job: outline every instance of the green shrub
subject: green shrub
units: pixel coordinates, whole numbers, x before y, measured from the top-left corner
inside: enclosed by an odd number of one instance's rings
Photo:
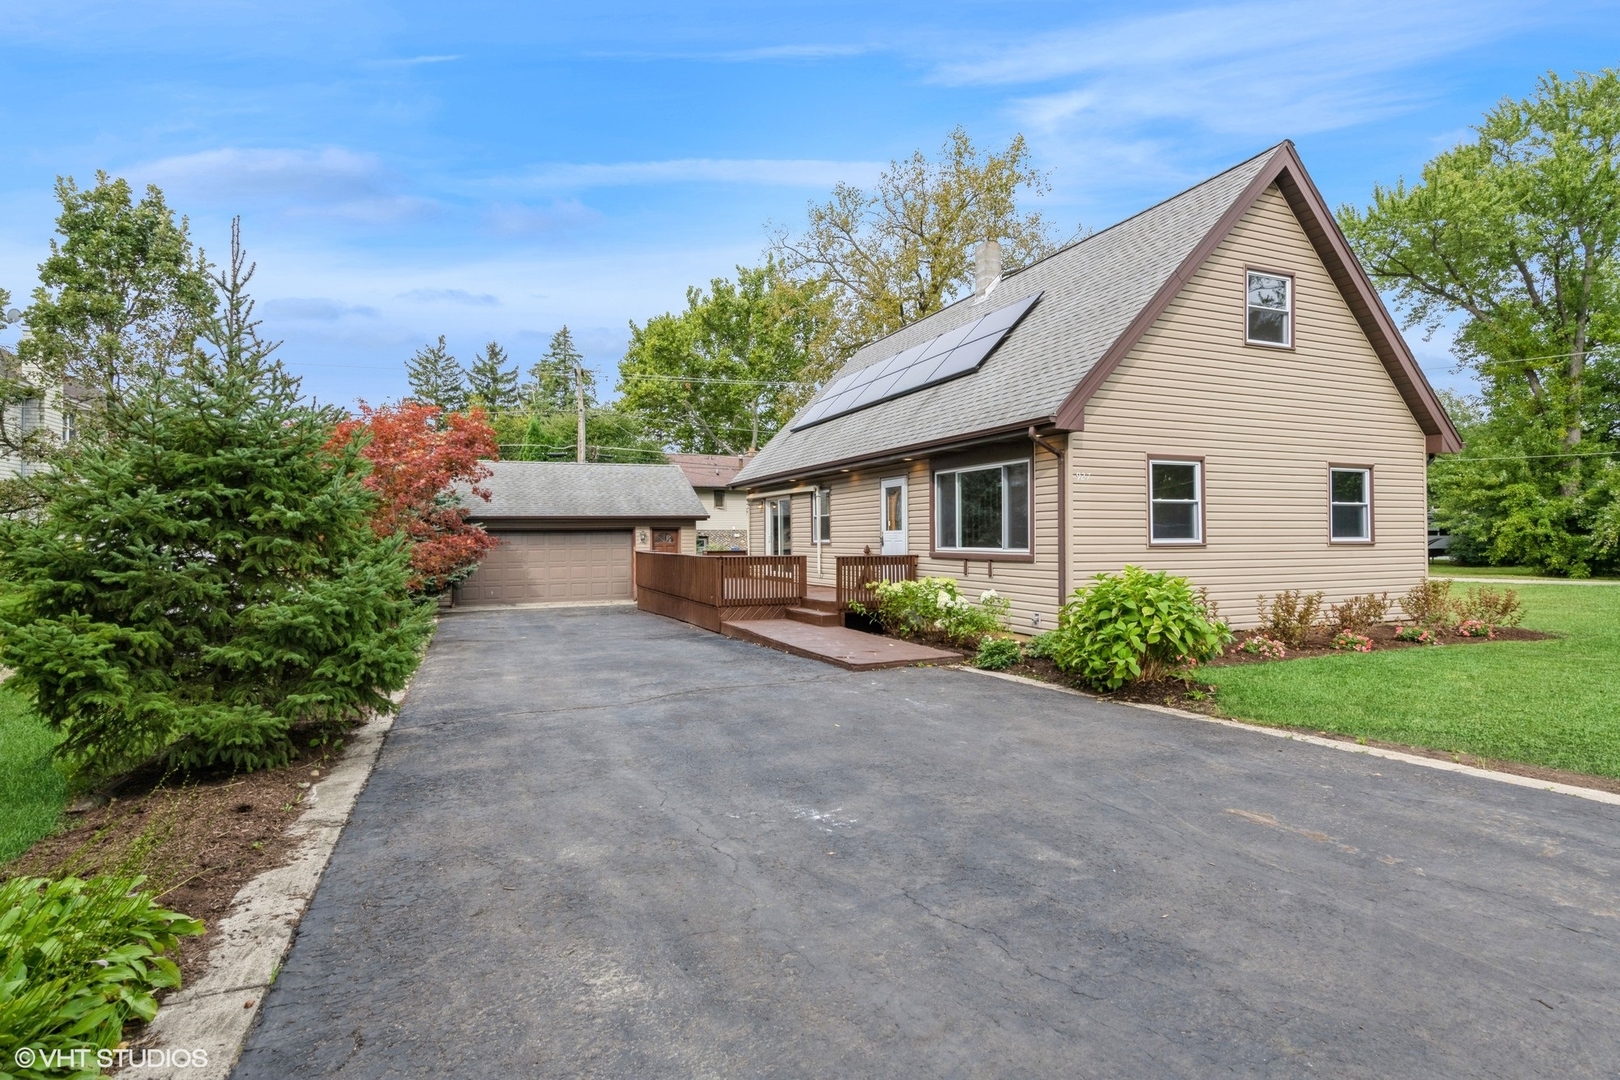
[[[1515,590],[1511,588],[1498,592],[1488,586],[1469,590],[1463,599],[1457,603],[1457,609],[1463,620],[1481,623],[1488,627],[1517,626],[1523,618],[1523,607]]]
[[[1060,668],[1095,686],[1112,691],[1132,680],[1160,678],[1177,665],[1209,659],[1233,638],[1228,626],[1210,617],[1207,607],[1184,578],[1127,565],[1122,574],[1098,574],[1091,584],[1078,590],[1060,612],[1053,658]]]
[[[904,638],[921,637],[942,640],[953,645],[976,647],[985,636],[1006,631],[1010,603],[993,590],[982,592],[977,603],[962,596],[956,580],[945,577],[925,577],[915,580],[873,582],[869,586],[877,598],[876,610],[872,611],[858,604],[851,606],[856,612],[876,618],[886,632]]]
[[[1328,628],[1364,636],[1366,631],[1384,622],[1392,604],[1387,592],[1381,595],[1371,593],[1349,599],[1340,604],[1332,605]]]
[[[1326,593],[1320,592],[1305,594],[1298,590],[1288,590],[1279,593],[1268,603],[1263,595],[1256,599],[1261,631],[1268,637],[1283,641],[1286,645],[1296,648],[1304,647],[1307,639],[1322,619]]]
[[[130,1017],[149,1022],[157,1013],[156,990],[180,986],[179,969],[166,954],[176,951],[179,937],[203,933],[202,923],[158,906],[150,893],[138,891],[142,878],[98,877],[87,880],[16,878],[0,885],[0,1047],[6,1048],[8,1059],[0,1069],[12,1069],[15,1077],[64,1076],[63,1070],[48,1067],[18,1068],[13,1053],[24,1046],[38,1052],[87,1051],[84,1074],[94,1076],[96,1052],[117,1047]]]
[[[975,667],[988,670],[1003,670],[1022,661],[1024,657],[1024,648],[1016,639],[1002,637],[986,637],[981,640],[974,662]]]
[[[1451,625],[1458,620],[1458,603],[1450,597],[1452,582],[1446,579],[1436,578],[1428,580],[1414,588],[1401,599],[1401,607],[1414,622],[1423,627],[1442,627]]]
[[[1034,659],[1050,659],[1058,641],[1056,631],[1046,631],[1034,637],[1025,644],[1024,651],[1026,657]]]

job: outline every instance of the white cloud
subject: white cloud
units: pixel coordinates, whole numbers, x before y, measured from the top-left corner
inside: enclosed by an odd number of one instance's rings
[[[459,288],[418,288],[398,294],[397,299],[409,301],[414,303],[447,304],[462,306],[500,306],[500,301],[495,295],[487,293],[477,294]]]
[[[502,235],[545,234],[565,232],[579,229],[602,220],[602,214],[576,199],[569,198],[556,201],[544,206],[532,206],[516,203],[496,203],[489,207],[485,216],[486,223],[491,230]]]
[[[378,313],[376,308],[368,305],[357,305],[330,298],[309,298],[287,297],[267,300],[263,303],[263,310],[268,318],[316,322],[330,322],[339,320],[351,315],[374,319]]]
[[[397,193],[399,178],[375,155],[332,147],[317,149],[221,148],[165,158],[133,167],[130,173],[185,198],[229,203],[236,208],[246,201],[265,200],[280,203],[288,217],[311,217],[382,223],[433,216],[439,208],[432,200]]]
[[[599,187],[714,182],[753,185],[825,188],[839,182],[863,183],[875,177],[883,167],[882,163],[809,159],[728,159],[688,158],[671,160],[591,164],[559,164],[537,167],[526,173],[495,183],[540,190],[586,189]]]
[[[447,54],[443,55],[421,55],[417,56],[385,59],[374,62],[375,66],[384,67],[406,67],[446,63],[458,61],[464,58],[462,54]]]

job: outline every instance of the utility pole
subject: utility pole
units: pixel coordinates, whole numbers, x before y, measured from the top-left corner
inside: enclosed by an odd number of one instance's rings
[[[577,436],[576,445],[576,462],[585,462],[586,434],[586,422],[584,388],[584,372],[582,364],[576,363]]]

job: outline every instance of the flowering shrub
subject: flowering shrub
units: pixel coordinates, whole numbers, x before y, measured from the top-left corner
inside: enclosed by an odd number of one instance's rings
[[[1368,636],[1345,630],[1337,634],[1332,641],[1332,647],[1337,650],[1364,652],[1369,652],[1373,650],[1373,642]]]
[[[973,662],[976,667],[988,670],[1003,670],[1022,661],[1024,654],[1023,646],[1015,639],[1003,637],[993,637],[987,636],[981,640]]]
[[[1395,630],[1395,636],[1397,640],[1425,644],[1437,644],[1438,640],[1434,632],[1430,630],[1416,626],[1406,626],[1396,625]]]
[[[1173,668],[1216,656],[1232,636],[1226,625],[1213,617],[1185,578],[1126,565],[1122,574],[1098,574],[1090,585],[1078,589],[1060,612],[1052,658],[1059,668],[1101,688],[1113,691],[1131,680],[1160,678]]]
[[[1268,659],[1285,659],[1287,655],[1286,647],[1282,641],[1267,636],[1262,633],[1257,633],[1246,639],[1240,647],[1242,652]]]
[[[1495,639],[1495,628],[1488,624],[1477,619],[1465,619],[1455,627],[1454,631],[1458,636],[1472,638],[1483,637],[1489,639]]]
[[[977,602],[962,596],[956,580],[945,577],[925,577],[917,580],[872,582],[868,586],[877,598],[876,611],[857,604],[851,606],[856,612],[876,618],[885,632],[901,637],[924,637],[941,639],[951,644],[974,647],[988,635],[1006,631],[1010,602],[993,590],[982,591]]]

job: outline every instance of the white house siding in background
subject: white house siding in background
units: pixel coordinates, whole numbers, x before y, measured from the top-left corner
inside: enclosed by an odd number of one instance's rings
[[[59,395],[51,393],[39,398],[5,407],[5,427],[8,432],[25,433],[43,428],[59,441],[67,433],[63,426],[63,415],[59,406]],[[19,454],[0,449],[0,480],[29,474],[49,467],[40,463],[24,461]]]
[[[1326,591],[1329,601],[1385,590],[1397,598],[1426,578],[1426,438],[1276,186],[1266,191],[1086,405],[1085,429],[1070,435],[1070,585],[1127,563],[1174,571],[1209,589],[1227,620],[1239,627],[1256,625],[1256,595],[1291,588]],[[1150,546],[1146,539],[1146,459],[1149,454],[1204,458],[1205,542],[1202,546]],[[1295,274],[1293,349],[1244,344],[1245,282],[1248,267]],[[1330,464],[1372,468],[1374,543],[1329,543],[1328,472]]]

